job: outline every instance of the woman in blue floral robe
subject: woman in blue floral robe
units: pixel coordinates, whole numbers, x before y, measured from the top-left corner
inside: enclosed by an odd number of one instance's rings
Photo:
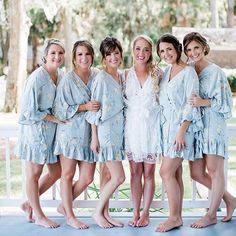
[[[125,178],[123,167],[121,162],[124,158],[123,135],[124,124],[123,107],[123,100],[121,82],[121,75],[118,70],[118,67],[122,60],[122,48],[120,42],[116,39],[112,37],[106,37],[102,42],[100,46],[100,51],[102,55],[102,61],[104,64],[104,69],[96,76],[93,86],[91,99],[99,101],[101,104],[101,109],[97,112],[93,112],[89,111],[86,115],[87,121],[92,124],[92,135],[91,148],[95,154],[95,161],[103,163],[109,175],[108,179],[102,181],[100,189],[101,192],[99,201],[96,207],[95,213],[93,215],[94,219],[101,228],[110,228],[114,226],[123,226],[122,222],[118,222],[109,216],[108,211],[108,207],[109,199],[117,187],[123,183]],[[102,179],[104,179],[104,173],[101,173]]]
[[[86,111],[96,112],[101,105],[95,101],[90,101],[91,94],[90,90],[98,70],[94,68],[91,68],[94,57],[94,51],[92,45],[86,40],[79,40],[74,45],[72,52],[72,60],[74,67],[72,71],[65,75],[58,86],[53,112],[59,119],[66,122],[63,124],[59,124],[57,128],[54,154],[59,155],[62,169],[61,184],[61,193],[62,203],[58,207],[59,212],[65,215],[67,224],[76,229],[83,229],[88,228],[88,225],[77,220],[72,208],[72,201],[81,194],[93,180],[95,168],[94,156],[90,148],[91,136],[91,128],[89,123],[85,119]],[[79,179],[72,185],[77,164],[79,168]]]
[[[30,75],[26,82],[24,91],[22,97],[22,101],[19,119],[20,128],[19,141],[17,148],[17,154],[21,159],[26,161],[26,190],[28,201],[22,204],[22,209],[26,212],[29,221],[48,228],[55,228],[59,226],[57,223],[47,218],[40,207],[39,196],[53,185],[60,176],[61,171],[59,162],[57,156],[53,154],[56,128],[58,123],[62,122],[52,114],[52,108],[55,97],[57,84],[61,77],[61,73],[58,68],[64,63],[64,46],[59,40],[53,39],[48,40],[44,51],[43,64]],[[47,164],[48,170],[48,174],[39,179],[41,175],[45,164]],[[32,218],[32,209],[34,212],[35,219]]]
[[[190,162],[190,172],[193,179],[201,183],[212,190],[210,207],[206,215],[196,222],[190,225],[195,228],[202,228],[217,223],[217,211],[221,202],[222,196],[226,204],[227,210],[227,215],[223,219],[224,222],[231,220],[234,211],[236,207],[236,198],[232,196],[229,192],[225,191],[224,164],[224,159],[228,158],[228,144],[227,129],[225,120],[231,117],[232,101],[232,94],[226,77],[223,71],[216,65],[208,61],[205,56],[209,53],[210,49],[206,39],[198,33],[193,32],[186,35],[183,42],[185,53],[190,60],[194,62],[194,65],[199,77],[200,87],[199,95],[194,93],[189,99],[189,103],[194,107],[200,107],[202,111],[202,118],[204,126],[203,139],[203,149],[202,151],[203,159]]]

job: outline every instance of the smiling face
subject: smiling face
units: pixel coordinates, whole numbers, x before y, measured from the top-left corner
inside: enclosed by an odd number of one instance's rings
[[[55,69],[59,67],[63,64],[64,60],[64,49],[60,46],[56,44],[51,44],[49,48],[48,49],[46,57],[45,55],[46,63],[47,65]]]
[[[115,69],[118,68],[122,61],[122,56],[120,51],[117,46],[113,51],[107,54],[103,60],[104,64],[105,62],[106,67]]]
[[[88,48],[84,46],[78,46],[75,53],[74,64],[76,68],[87,69],[89,69],[90,68],[92,64],[93,58]]]
[[[185,52],[188,58],[193,61],[196,62],[198,62],[204,58],[205,54],[204,50],[206,49],[201,44],[194,40],[190,42],[187,46],[185,50]]]
[[[135,43],[133,47],[133,55],[134,63],[137,64],[147,64],[150,58],[152,53],[151,50],[151,45],[145,39],[141,38],[135,42]]]
[[[177,61],[177,56],[178,56],[176,51],[173,45],[174,44],[163,42],[162,41],[159,45],[159,53],[158,53],[161,59],[165,61],[166,63],[171,64],[175,64]]]

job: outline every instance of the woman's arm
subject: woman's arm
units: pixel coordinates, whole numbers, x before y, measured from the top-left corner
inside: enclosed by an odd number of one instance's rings
[[[92,134],[91,143],[90,147],[92,151],[96,154],[98,154],[100,150],[100,146],[97,133],[97,126],[93,124],[91,126],[92,130]]]

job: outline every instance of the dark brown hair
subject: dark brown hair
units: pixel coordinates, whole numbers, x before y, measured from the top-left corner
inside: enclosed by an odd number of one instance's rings
[[[121,44],[119,40],[113,37],[108,36],[104,39],[103,39],[100,45],[100,50],[102,57],[102,61],[104,60],[106,56],[111,54],[117,47],[121,54],[121,58],[122,56],[123,50]]]
[[[158,56],[160,57],[160,54],[159,49],[160,43],[165,42],[163,43],[168,43],[172,44],[175,50],[176,50],[177,56],[177,61],[176,59],[177,63],[178,63],[181,57],[182,51],[182,46],[178,39],[174,36],[171,34],[166,34],[162,35],[160,39],[157,41],[157,45],[156,48]]]

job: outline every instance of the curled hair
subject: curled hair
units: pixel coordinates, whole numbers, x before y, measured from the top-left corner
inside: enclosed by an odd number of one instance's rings
[[[44,64],[47,62],[46,59],[46,57],[48,53],[49,49],[51,46],[52,45],[54,44],[60,46],[63,50],[64,54],[65,52],[65,47],[63,43],[58,39],[51,38],[51,39],[46,40],[45,45],[44,43],[44,48],[43,52],[42,61]]]
[[[153,93],[157,96],[158,95],[159,87],[159,83],[161,79],[162,75],[160,68],[158,67],[154,61],[153,56],[153,40],[149,37],[145,35],[138,35],[137,38],[136,36],[132,42],[132,48],[134,51],[137,41],[141,39],[145,40],[149,45],[150,47],[150,56],[147,62],[147,66],[148,70],[151,75],[152,81],[152,89]]]
[[[161,36],[157,42],[156,51],[157,49],[157,54],[160,58],[160,50],[159,45],[160,47],[160,43],[168,43],[172,44],[175,50],[176,50],[177,56],[177,62],[178,64],[181,58],[182,50],[182,46],[178,39],[174,36],[171,34],[165,34]]]
[[[108,36],[104,39],[103,39],[100,45],[100,48],[99,49],[102,56],[102,61],[104,60],[106,56],[111,54],[117,47],[120,52],[121,56],[122,59],[123,50],[121,44],[119,40],[113,37]]]
[[[152,54],[153,46],[153,40],[149,37],[145,35],[138,35],[137,38],[136,36],[132,42],[132,49],[134,50],[136,44],[138,40],[142,39],[146,41],[149,44],[151,53],[150,56],[150,57],[147,62],[148,69],[150,70],[152,68],[153,64],[153,52]]]
[[[207,41],[200,33],[196,32],[191,32],[191,33],[186,34],[183,40],[184,52],[187,56],[187,46],[193,41],[195,41],[201,45],[204,49],[204,55],[207,55],[209,53],[210,49],[209,45],[208,45]]]
[[[74,67],[75,67],[75,63],[74,62],[76,58],[76,51],[79,46],[83,46],[86,47],[92,57],[92,65],[94,61],[94,50],[92,44],[87,40],[79,40],[75,42],[73,46],[72,53],[72,62]]]

